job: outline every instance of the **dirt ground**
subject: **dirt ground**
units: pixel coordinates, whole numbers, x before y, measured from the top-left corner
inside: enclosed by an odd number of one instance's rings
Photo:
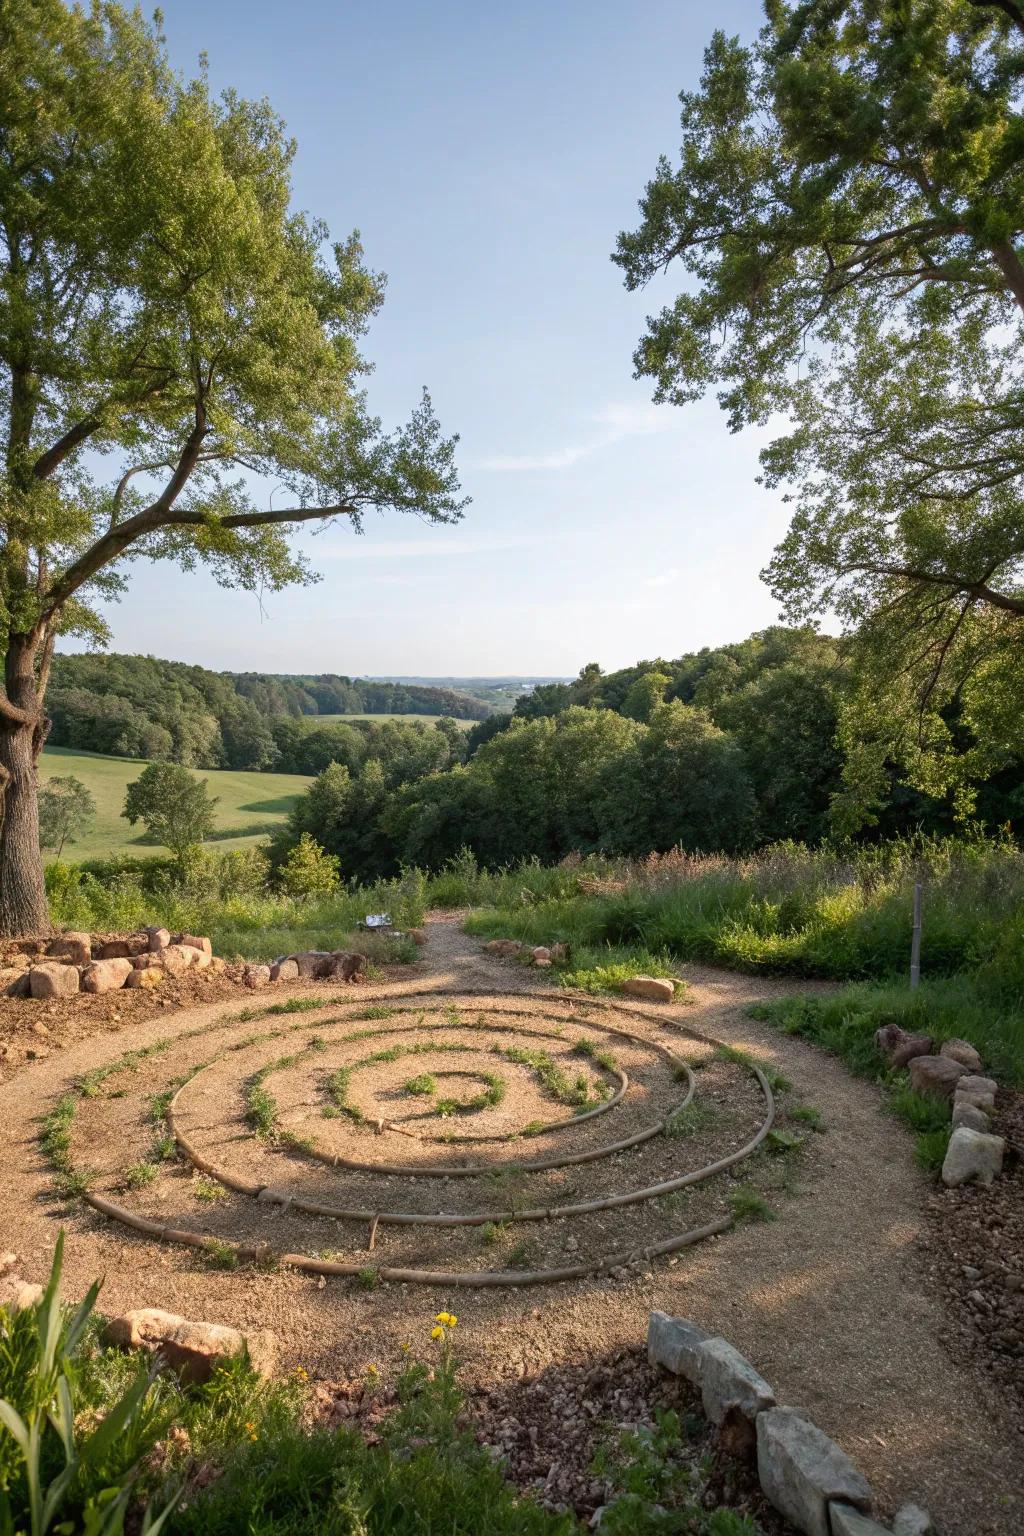
[[[132,1049],[170,1036],[167,1065],[187,1032],[216,1027],[246,999],[161,1009],[158,1016],[115,1020],[97,1010],[94,1032],[80,1022],[0,1085],[0,1248],[17,1250],[25,1279],[43,1279],[58,1227],[67,1230],[66,1291],[77,1296],[97,1273],[106,1277],[100,1305],[109,1312],[150,1304],[238,1327],[271,1327],[281,1340],[285,1368],[301,1365],[315,1377],[337,1380],[374,1362],[385,1373],[402,1359],[402,1343],[423,1344],[436,1311],[455,1310],[467,1381],[481,1389],[542,1376],[553,1367],[636,1347],[653,1307],[691,1318],[731,1340],[773,1384],[781,1400],[801,1407],[845,1448],[871,1481],[884,1514],[909,1498],[929,1508],[944,1536],[1010,1536],[1024,1528],[1024,1438],[1008,1404],[968,1351],[957,1352],[943,1298],[922,1245],[930,1187],[914,1166],[911,1139],[884,1110],[877,1089],[851,1078],[834,1058],[747,1018],[751,1001],[788,989],[782,984],[690,967],[688,1001],[658,1010],[659,1028],[637,1009],[637,1033],[686,1054],[688,1029],[745,1049],[792,1081],[790,1098],[818,1108],[828,1131],[809,1138],[777,1200],[778,1220],[748,1224],[643,1269],[543,1287],[492,1290],[385,1284],[368,1291],[354,1281],[252,1269],[216,1270],[189,1250],[165,1247],[57,1198],[38,1142],[40,1117],[74,1078]],[[512,963],[486,957],[453,919],[429,922],[429,940],[418,970],[359,991],[373,1004],[433,988],[446,993],[490,992],[527,1015],[551,1010],[535,993],[551,985]],[[226,1158],[242,1157],[237,1138],[217,1129],[240,1121],[239,1083],[213,1069],[187,1102],[191,1129]],[[114,1181],[126,1155],[112,1117],[129,1107],[114,1099],[83,1101],[75,1153]],[[723,1145],[740,1144],[758,1118],[722,1065],[722,1094],[736,1120],[714,1128]],[[578,1181],[582,1196],[627,1182],[630,1168],[659,1170],[640,1148]],[[359,1093],[397,1092],[416,1067],[399,1064],[359,1083]],[[217,1204],[192,1224],[232,1235],[233,1207]],[[282,1115],[310,1096],[300,1074],[282,1082]],[[509,1112],[530,1113],[531,1086],[510,1076]],[[557,1223],[539,1237],[542,1258],[556,1259],[566,1243]],[[658,1235],[659,1213],[631,1206],[644,1242]],[[668,1103],[669,1083],[648,1075],[651,1112]],[[723,1195],[704,1186],[679,1223]],[[269,1206],[259,1220],[285,1227],[299,1215]],[[483,1059],[471,1063],[477,1076],[447,1090],[470,1095],[480,1087]],[[154,1187],[122,1197],[142,1212],[155,1196]],[[300,1162],[296,1186],[327,1175]],[[421,1181],[410,1179],[388,1193],[393,1206]],[[581,1245],[603,1241],[601,1231],[576,1229]],[[303,1041],[317,1029],[318,1013],[305,1015]],[[273,1001],[321,988],[275,990]],[[581,1137],[608,1120],[604,1115],[578,1129]],[[462,1236],[453,1239],[462,1258],[472,1251]],[[345,1131],[325,1118],[325,1137]],[[150,1093],[165,1085],[155,1072]]]

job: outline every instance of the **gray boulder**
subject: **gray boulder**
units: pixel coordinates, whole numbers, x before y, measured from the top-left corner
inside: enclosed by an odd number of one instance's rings
[[[711,1338],[699,1347],[699,1378],[705,1415],[712,1424],[721,1425],[736,1412],[752,1423],[761,1412],[776,1405],[775,1394],[769,1385],[741,1354],[723,1338]]]
[[[1005,1143],[1003,1138],[960,1126],[952,1133],[942,1168],[942,1181],[948,1187],[956,1187],[971,1180],[988,1186],[1001,1171]]]
[[[889,1532],[868,1516],[863,1514],[847,1503],[832,1501],[829,1506],[829,1516],[831,1523],[831,1536],[889,1536]]]
[[[654,1310],[650,1316],[647,1336],[648,1358],[651,1364],[660,1366],[674,1373],[685,1377],[695,1385],[700,1385],[700,1349],[711,1336],[693,1322]]]
[[[954,1099],[952,1115],[952,1128],[956,1130],[962,1126],[975,1131],[985,1132],[989,1130],[990,1123],[988,1115],[980,1108],[971,1103],[966,1097],[958,1095]]]
[[[911,1088],[916,1092],[931,1097],[951,1099],[959,1081],[967,1074],[967,1069],[950,1058],[941,1056],[917,1056],[910,1061],[909,1066]]]
[[[957,1085],[957,1091],[969,1094],[977,1094],[994,1096],[997,1091],[998,1085],[996,1081],[990,1077],[973,1074],[969,1074],[961,1078]]]
[[[270,975],[271,981],[278,981],[285,982],[297,980],[300,974],[298,965],[294,959],[284,958],[273,963],[270,968]]]
[[[807,1536],[829,1536],[829,1502],[844,1503],[863,1513],[870,1510],[871,1488],[849,1458],[827,1435],[792,1409],[774,1407],[760,1414],[756,1421],[758,1474],[763,1492],[777,1509]]]
[[[898,1510],[893,1521],[893,1536],[935,1536],[935,1527],[928,1512],[914,1503],[907,1503]]]
[[[944,1041],[941,1046],[939,1054],[956,1061],[968,1068],[973,1073],[981,1072],[982,1060],[980,1055],[975,1047],[963,1039],[954,1038]]]

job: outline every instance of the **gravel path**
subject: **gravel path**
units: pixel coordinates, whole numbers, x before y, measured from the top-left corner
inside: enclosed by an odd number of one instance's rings
[[[0,1248],[17,1250],[26,1279],[43,1279],[58,1226],[67,1228],[66,1291],[77,1296],[97,1273],[106,1276],[101,1305],[111,1311],[149,1303],[237,1326],[271,1326],[281,1338],[285,1363],[329,1378],[352,1373],[373,1360],[383,1371],[400,1361],[403,1340],[419,1346],[437,1309],[456,1309],[467,1378],[477,1384],[534,1375],[559,1362],[599,1358],[637,1344],[652,1306],[689,1317],[727,1337],[756,1364],[784,1400],[802,1407],[853,1456],[888,1509],[910,1498],[930,1508],[944,1536],[1017,1536],[1024,1527],[1024,1439],[1008,1408],[969,1360],[954,1361],[940,1341],[945,1320],[918,1246],[927,1186],[913,1164],[911,1138],[884,1112],[877,1089],[851,1078],[834,1058],[747,1018],[748,1003],[795,987],[690,966],[688,1003],[659,1010],[670,1045],[673,1021],[738,1046],[785,1072],[797,1098],[821,1111],[829,1132],[811,1138],[776,1222],[747,1225],[629,1279],[602,1278],[536,1290],[466,1291],[455,1297],[425,1287],[383,1286],[370,1293],[348,1283],[292,1274],[209,1270],[193,1254],[141,1240],[87,1211],[57,1203],[37,1145],[39,1116],[73,1077],[133,1046],[192,1029],[223,1016],[225,1003],[190,1008],[132,1028],[131,1036],[100,1034],[28,1066],[0,1089]],[[490,959],[451,917],[429,922],[425,964],[415,979],[372,989],[374,998],[430,987],[523,993],[525,1007],[540,979],[512,963]]]

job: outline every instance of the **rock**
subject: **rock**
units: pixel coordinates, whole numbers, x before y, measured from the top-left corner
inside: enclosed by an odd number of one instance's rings
[[[888,1024],[875,1032],[875,1046],[890,1062],[894,1067],[903,1067],[916,1056],[931,1054],[934,1044],[932,1037],[923,1034],[909,1033],[896,1024]]]
[[[205,1322],[194,1322],[156,1308],[136,1309],[108,1322],[104,1330],[105,1341],[123,1349],[143,1349],[158,1355],[188,1382],[205,1382],[219,1364],[247,1354],[251,1366],[261,1375],[269,1376],[275,1367],[278,1341],[268,1329],[246,1335],[233,1328]]]
[[[259,964],[250,964],[245,967],[243,974],[243,984],[252,989],[261,989],[269,985],[272,979],[270,966]]]
[[[951,1136],[942,1168],[942,1181],[948,1187],[955,1187],[973,1180],[986,1185],[991,1184],[995,1176],[1001,1172],[1005,1144],[1003,1138],[973,1130],[961,1125]]]
[[[695,1385],[700,1385],[701,1347],[712,1337],[693,1322],[658,1311],[651,1311],[647,1335],[648,1359],[652,1365],[659,1365],[675,1374],[683,1376]]]
[[[8,1252],[4,1253],[0,1253],[0,1277],[6,1276],[15,1270],[18,1262],[18,1256],[13,1252]]]
[[[962,1126],[975,1131],[985,1132],[989,1130],[990,1123],[988,1115],[981,1109],[972,1104],[964,1097],[955,1095],[952,1116],[952,1127],[954,1131]]]
[[[998,1087],[997,1081],[989,1077],[973,1074],[962,1076],[957,1085],[957,1091],[965,1094],[995,1097]]]
[[[222,958],[215,955],[211,958],[209,968],[213,974],[221,975],[225,973],[227,969],[227,962]]]
[[[491,954],[508,957],[520,953],[523,947],[519,941],[508,939],[494,939],[484,944],[484,951]]]
[[[623,980],[620,984],[620,991],[626,994],[660,1002],[670,1002],[674,999],[675,991],[673,983],[669,980],[644,976],[636,976]]]
[[[829,1505],[829,1516],[831,1524],[831,1536],[889,1536],[888,1531],[872,1519],[856,1510],[851,1504],[833,1501]]]
[[[549,948],[545,946],[537,946],[532,948],[531,952],[534,962],[545,962],[550,963],[551,957],[551,952]]]
[[[417,927],[408,929],[408,935],[418,947],[424,946],[427,942],[427,936],[425,930]]]
[[[175,937],[174,942],[187,947],[193,948],[203,953],[208,957],[212,956],[212,945],[209,937],[201,937],[189,934],[183,934]]]
[[[167,947],[171,941],[171,935],[167,929],[160,927],[149,927],[144,931],[147,938],[149,951],[156,954]]]
[[[51,961],[33,966],[29,972],[30,995],[36,1000],[49,1000],[78,993],[80,989],[80,976],[76,966],[55,961]]]
[[[199,952],[193,947],[171,943],[162,950],[159,957],[161,962],[168,973],[174,977],[180,977],[196,965]]]
[[[934,1041],[932,1037],[924,1034],[908,1034],[897,1044],[890,1057],[890,1064],[895,1068],[901,1068],[908,1065],[910,1061],[918,1057],[931,1055],[934,1048]]]
[[[144,970],[148,968],[163,968],[164,950],[152,952],[144,952],[135,956],[133,960],[133,967],[138,970]]]
[[[155,965],[139,969],[132,969],[124,982],[124,987],[131,989],[153,990],[162,985],[166,973],[162,966]]]
[[[550,946],[550,957],[552,961],[558,961],[568,958],[569,950],[569,946],[565,943],[559,942]]]
[[[974,1046],[962,1039],[954,1038],[943,1042],[940,1048],[939,1054],[958,1062],[974,1073],[980,1072],[982,1064],[981,1056]]]
[[[51,956],[60,956],[75,966],[86,966],[92,959],[90,934],[82,932],[69,932],[50,941],[46,948],[46,955]]]
[[[860,1511],[868,1511],[871,1501],[871,1488],[844,1452],[816,1426],[791,1409],[772,1407],[757,1417],[757,1468],[762,1489],[770,1502],[806,1536],[830,1536],[828,1508],[830,1501],[847,1504]]]
[[[935,1536],[935,1527],[928,1512],[914,1503],[907,1503],[898,1510],[894,1518],[892,1528],[893,1536]]]
[[[129,974],[133,971],[132,962],[126,957],[95,961],[83,971],[81,982],[82,990],[88,993],[101,994],[123,987]]]
[[[357,981],[362,979],[369,960],[363,953],[336,951],[329,958],[331,963],[326,975],[331,978],[345,982]]]
[[[212,955],[204,950],[193,947],[192,948],[194,956],[193,964],[193,968],[199,970],[211,968],[213,959]],[[182,946],[186,949],[190,946]]]
[[[8,1309],[13,1312],[19,1312],[35,1305],[43,1295],[43,1286],[24,1281],[17,1273],[11,1272],[0,1275],[0,1307]]]
[[[776,1399],[771,1387],[736,1349],[723,1338],[711,1338],[699,1347],[699,1378],[705,1415],[714,1424],[721,1425],[736,1411],[752,1423],[760,1413],[775,1405]]]
[[[124,958],[129,958],[132,952],[128,943],[121,940],[113,940],[100,945],[96,954],[96,959],[101,960]]]
[[[994,1111],[995,1102],[992,1094],[966,1093],[957,1092],[954,1096],[954,1105],[958,1104],[975,1109],[987,1115],[991,1115]]]
[[[300,974],[298,965],[294,959],[285,958],[275,962],[270,967],[270,981],[275,982],[285,982],[297,980]]]
[[[911,1086],[914,1091],[930,1097],[950,1099],[960,1079],[966,1075],[967,1069],[950,1058],[941,1056],[919,1056],[912,1059],[909,1064]]]
[[[298,975],[304,979],[320,979],[328,974],[333,957],[327,952],[313,951],[295,953],[285,958],[294,961],[298,968]]]
[[[0,997],[27,997],[30,992],[29,972],[25,969],[17,967],[8,967],[0,970]]]

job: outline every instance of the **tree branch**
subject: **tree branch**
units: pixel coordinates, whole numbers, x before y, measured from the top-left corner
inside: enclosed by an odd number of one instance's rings
[[[1015,0],[969,0],[970,4],[979,9],[994,8],[1003,12],[1018,31],[1024,36],[1024,11]]]
[[[973,581],[965,577],[933,573],[912,568],[866,562],[855,562],[843,568],[840,575],[858,571],[945,587],[970,595],[991,606],[1024,617],[1024,598],[1016,598],[993,589],[983,581]]]

